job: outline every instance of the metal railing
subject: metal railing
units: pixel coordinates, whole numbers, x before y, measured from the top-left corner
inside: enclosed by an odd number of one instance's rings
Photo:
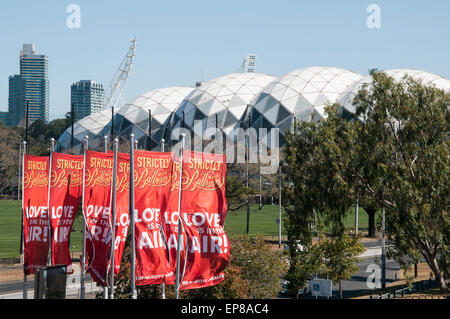
[[[370,299],[392,299],[405,297],[405,295],[411,294],[419,292],[422,292],[427,289],[433,288],[438,286],[436,281],[431,278],[424,280],[413,283],[411,288],[407,285],[405,285],[401,288],[395,287],[389,288],[384,291],[379,293],[375,295],[370,295]]]

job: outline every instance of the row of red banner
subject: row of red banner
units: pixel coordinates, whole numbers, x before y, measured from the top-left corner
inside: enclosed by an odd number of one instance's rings
[[[225,156],[188,151],[184,151],[182,170],[180,179],[180,163],[172,154],[146,151],[134,151],[134,204],[136,264],[136,285],[161,284],[174,284],[177,252],[179,218],[181,218],[180,256],[181,274],[180,290],[205,287],[217,284],[224,280],[224,270],[230,260],[230,247],[223,227],[227,209],[225,191],[226,167]],[[51,242],[52,265],[65,264],[70,274],[72,269],[69,247],[70,236],[75,218],[81,204],[86,227],[86,270],[97,283],[107,286],[107,276],[110,265],[111,245],[114,244],[114,273],[118,274],[130,223],[129,203],[130,169],[130,158],[128,154],[119,153],[116,160],[117,166],[116,188],[112,187],[114,159],[113,152],[103,153],[87,150],[85,156],[64,154],[53,152],[50,158],[24,154],[23,186],[24,274],[32,274],[36,268],[46,265],[49,247]],[[116,217],[114,223],[115,238],[112,240],[112,201],[115,188],[115,207]],[[180,181],[181,185],[181,215],[178,212]]]

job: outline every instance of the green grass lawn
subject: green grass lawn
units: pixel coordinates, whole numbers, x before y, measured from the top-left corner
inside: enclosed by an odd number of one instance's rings
[[[278,218],[278,206],[264,205],[260,211],[257,205],[251,205],[250,208],[249,235],[253,236],[257,234],[265,236],[271,236],[278,237],[278,225],[275,223]],[[236,211],[229,211],[227,217],[225,224],[225,231],[231,236],[235,234],[246,234],[247,216],[247,207],[243,207]],[[359,207],[358,222],[358,227],[359,231],[368,231],[368,216],[363,208]],[[355,209],[353,206],[349,211],[344,220],[345,229],[355,229]],[[282,235],[285,235],[283,224],[282,225]],[[282,207],[282,217],[284,213],[284,209]]]
[[[358,227],[359,231],[368,231],[368,215],[362,207],[359,207],[358,220]],[[355,207],[352,207],[349,212],[346,216],[344,220],[345,227],[348,229],[355,229]],[[380,211],[375,214],[375,222],[380,215]]]
[[[0,200],[0,259],[5,258],[19,257],[20,235],[21,211],[21,201],[4,200]],[[250,210],[249,235],[253,236],[257,234],[274,239],[278,239],[278,225],[276,221],[278,217],[278,206],[269,204],[263,206],[262,210],[259,210],[257,205],[251,205]],[[228,212],[225,224],[225,230],[230,237],[239,234],[246,234],[247,216],[246,207],[242,207],[240,210]],[[71,236],[70,246],[70,250],[74,252],[81,252],[81,216],[77,215]],[[359,229],[364,231],[368,229],[368,216],[362,208],[359,209]],[[354,229],[355,222],[354,209],[351,209],[344,221],[347,229]],[[282,234],[285,239],[284,229],[282,226]],[[284,213],[284,209],[282,209],[282,214]]]
[[[253,236],[257,234],[265,236],[278,236],[278,224],[275,222],[278,218],[278,206],[274,205],[264,205],[261,210],[258,209],[258,205],[251,205],[250,208],[249,231],[249,235]],[[236,211],[228,211],[225,223],[225,230],[228,235],[231,236],[238,234],[245,234],[247,226],[247,207],[243,207]],[[282,226],[282,234],[284,234],[284,229]],[[284,213],[284,209],[282,209],[282,214]]]
[[[21,226],[21,218],[22,214],[21,209],[21,201],[9,200],[0,200],[0,259],[5,258],[12,258],[19,257]],[[77,215],[73,229],[77,231],[72,231],[70,244],[71,248],[71,251],[81,251],[81,216]]]
[[[21,201],[7,200],[1,200],[0,203],[0,258],[16,257],[19,256],[20,241],[21,227]]]

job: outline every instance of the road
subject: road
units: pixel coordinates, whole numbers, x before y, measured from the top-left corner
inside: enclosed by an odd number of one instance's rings
[[[345,280],[341,282],[344,298],[351,298],[365,293],[369,293],[374,290],[370,288],[370,284],[374,280],[370,280],[369,277],[373,278],[373,269],[381,269],[381,241],[373,241],[364,243],[366,251],[359,256],[360,260],[358,264],[359,269],[358,273],[354,274],[350,280]],[[390,283],[395,281],[396,276],[400,275],[401,267],[397,261],[386,258],[386,283]],[[339,284],[333,284],[333,297],[338,298],[339,296]],[[280,295],[279,298],[293,298],[293,296],[286,296]],[[379,279],[381,283],[381,278],[379,278]]]
[[[371,291],[368,284],[368,277],[373,273],[368,267],[381,267],[381,249],[380,242],[373,242],[363,243],[367,250],[359,256],[361,258],[358,264],[359,269],[358,273],[354,274],[351,280],[346,280],[342,281],[343,297],[346,298],[357,296]],[[0,299],[22,299],[23,281],[14,281],[12,282],[0,283]],[[79,294],[79,267],[74,267],[75,273],[67,277],[67,287],[66,292],[67,298],[76,298]],[[389,283],[394,281],[400,270],[400,266],[396,261],[392,260],[386,259],[386,282]],[[96,286],[93,282],[89,274],[86,274],[85,286],[87,295],[93,296],[102,288]],[[28,282],[28,298],[32,300],[34,292],[34,279]],[[339,285],[333,284],[333,297],[339,297]],[[279,296],[283,298],[288,296]]]
[[[368,277],[372,274],[372,270],[367,271],[369,266],[373,265],[377,265],[381,270],[381,261],[379,256],[374,256],[359,260],[361,261],[358,264],[359,272],[353,275],[351,280],[346,280],[342,281],[343,295],[344,298],[349,298],[357,296],[363,293],[368,293],[374,289],[369,289],[368,281]],[[386,259],[386,283],[390,283],[395,281],[396,276],[401,270],[400,265],[394,260]],[[338,298],[339,294],[339,287],[336,283],[333,287],[333,296]],[[381,283],[381,277],[380,280]]]

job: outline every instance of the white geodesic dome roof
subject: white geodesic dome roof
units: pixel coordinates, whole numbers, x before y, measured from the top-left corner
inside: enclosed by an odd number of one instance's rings
[[[342,92],[343,92],[354,83],[362,78],[362,75],[341,68],[329,67],[311,67],[300,69],[290,72],[285,75],[278,78],[266,86],[259,94],[250,105],[244,120],[250,122],[250,127],[259,128],[271,128],[275,127],[279,128],[282,135],[286,129],[290,129],[294,118],[301,120],[308,121],[313,117],[318,119],[326,117],[325,110],[325,106],[335,103]]]
[[[93,140],[102,129],[108,124],[111,119],[111,109],[107,109],[97,112],[83,118],[75,123],[74,124],[74,147],[78,148],[83,141],[86,135],[89,137],[89,140]],[[58,149],[69,149],[71,146],[71,127],[68,127],[58,140]]]
[[[143,143],[143,139],[147,139],[149,124],[149,111],[151,111],[151,120],[152,146],[159,144],[162,137],[162,125],[166,120],[179,105],[194,89],[193,87],[176,86],[172,87],[162,88],[149,91],[134,99],[121,107],[114,117],[114,134],[128,139],[132,132],[136,139]],[[98,134],[97,138],[101,138],[105,135],[110,135],[111,127],[110,121],[106,127]]]
[[[416,80],[420,81],[426,85],[432,85],[439,89],[442,89],[450,92],[450,80],[429,72],[419,70],[409,69],[393,69],[384,71],[387,75],[393,78],[397,81],[401,81],[405,76],[409,76]],[[371,75],[369,75],[356,82],[351,86],[344,92],[340,95],[338,102],[343,108],[346,112],[355,113],[356,111],[355,106],[352,104],[358,92],[362,89],[364,85],[370,86],[373,80]]]
[[[168,124],[171,129],[180,127],[184,112],[184,127],[192,130],[194,125],[194,120],[201,120],[203,131],[207,128],[216,126],[216,116],[217,114],[218,127],[228,134],[240,120],[248,105],[257,94],[275,78],[269,75],[257,73],[232,73],[203,83],[198,87],[184,100],[173,114]]]
[[[132,123],[137,123],[143,120],[147,120],[149,111],[151,110],[152,119],[161,125],[179,105],[195,88],[190,87],[169,87],[167,88],[157,89],[147,92],[128,103],[119,110],[118,114],[121,115]]]

